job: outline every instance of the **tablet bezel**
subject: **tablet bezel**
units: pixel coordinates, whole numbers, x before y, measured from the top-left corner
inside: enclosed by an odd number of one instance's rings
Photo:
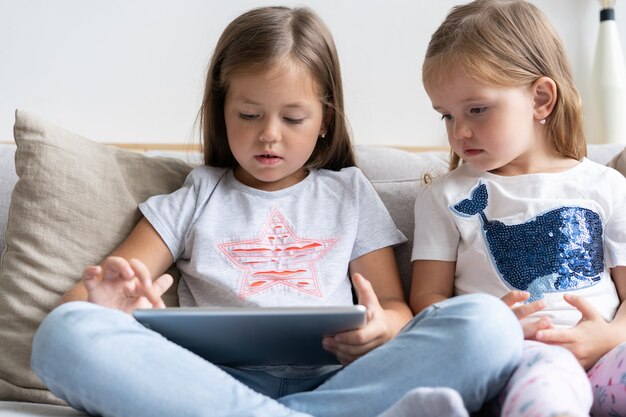
[[[233,366],[274,366],[291,365],[302,366],[339,364],[334,355],[322,348],[322,337],[364,326],[366,322],[366,308],[361,305],[345,306],[295,307],[226,307],[222,308],[208,307],[185,307],[158,309],[137,309],[132,314],[138,322],[164,336],[169,340],[218,365]]]

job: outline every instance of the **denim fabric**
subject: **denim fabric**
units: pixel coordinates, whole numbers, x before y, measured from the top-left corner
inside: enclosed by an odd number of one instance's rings
[[[281,379],[264,373],[237,369],[221,369],[138,324],[130,315],[83,302],[67,303],[52,311],[38,330],[33,343],[32,367],[53,393],[77,408],[92,414],[121,417],[200,416],[302,417],[307,416],[377,416],[396,402],[410,389],[420,386],[448,386],[460,392],[469,411],[474,411],[501,390],[520,359],[522,346],[522,332],[517,320],[508,307],[496,298],[481,293],[453,298],[426,309],[412,320],[397,337],[339,371],[315,378]]]

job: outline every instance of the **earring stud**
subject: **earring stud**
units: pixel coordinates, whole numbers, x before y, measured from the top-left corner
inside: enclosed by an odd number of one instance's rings
[[[546,121],[546,119],[544,118],[539,121],[539,122],[541,125],[545,125]]]
[[[322,132],[320,135],[321,138],[324,139],[325,139],[326,135],[326,132]]]

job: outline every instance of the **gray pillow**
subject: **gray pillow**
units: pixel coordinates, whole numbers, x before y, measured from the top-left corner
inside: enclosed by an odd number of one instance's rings
[[[406,297],[408,298],[412,273],[411,258],[414,235],[414,207],[417,194],[420,188],[424,183],[423,179],[425,174],[435,177],[447,173],[448,157],[448,152],[431,152],[411,153],[401,150],[388,147],[356,146],[358,164],[366,176],[372,183],[389,212],[399,230],[407,237],[408,241],[396,247],[395,252]]]
[[[621,173],[626,177],[626,148],[625,148],[611,158],[611,160],[606,164],[610,167],[615,169]]]

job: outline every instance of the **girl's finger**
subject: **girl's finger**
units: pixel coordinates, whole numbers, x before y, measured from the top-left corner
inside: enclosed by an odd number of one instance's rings
[[[574,336],[570,329],[547,329],[538,331],[536,335],[536,339],[545,343],[559,344],[570,343],[574,342],[575,340]]]
[[[97,278],[102,272],[101,266],[88,266],[83,272],[83,274],[81,278],[88,292],[93,290],[97,286],[98,282]]]
[[[137,295],[145,297],[155,308],[164,308],[165,305],[160,296],[161,294],[157,287],[153,286],[152,283],[151,275],[147,267],[140,261],[136,259],[131,259],[130,264],[138,280]]]
[[[596,308],[589,302],[583,297],[581,297],[571,294],[564,294],[564,300],[581,312],[582,316],[582,319],[592,320],[597,319],[602,319],[602,316]]]
[[[369,343],[372,340],[378,339],[381,333],[380,329],[375,326],[373,321],[371,322],[363,328],[337,333],[332,337],[340,344],[357,346]]]
[[[155,288],[159,294],[159,295],[163,295],[172,285],[174,280],[172,276],[168,274],[164,274],[158,278],[152,283]]]
[[[524,339],[534,339],[536,334],[540,330],[548,329],[552,328],[552,324],[549,318],[543,317],[531,323],[527,323],[523,325]]]
[[[523,291],[513,290],[515,291],[511,291],[502,297],[501,300],[510,307],[517,303],[522,302],[526,300],[530,297],[530,293]]]
[[[384,340],[373,340],[368,343],[361,345],[348,345],[339,343],[334,348],[333,352],[340,362],[344,364],[349,363],[355,360],[369,352],[374,349],[383,344]]]
[[[127,280],[133,279],[135,275],[133,271],[128,262],[125,258],[113,256],[106,258],[102,265],[103,275],[103,279],[107,280],[112,279],[116,279],[120,278]]]
[[[86,280],[94,279],[95,278],[100,274],[102,273],[102,268],[99,266],[89,266],[87,267],[86,267],[81,278],[81,279]]]
[[[522,319],[529,316],[534,313],[538,311],[543,310],[546,306],[546,302],[543,300],[536,300],[536,301],[526,304],[515,307],[513,309],[514,312],[518,318],[518,319]]]
[[[352,281],[358,297],[359,304],[363,305],[369,310],[373,308],[382,308],[374,291],[370,282],[364,277],[360,273],[355,273],[352,277]]]

